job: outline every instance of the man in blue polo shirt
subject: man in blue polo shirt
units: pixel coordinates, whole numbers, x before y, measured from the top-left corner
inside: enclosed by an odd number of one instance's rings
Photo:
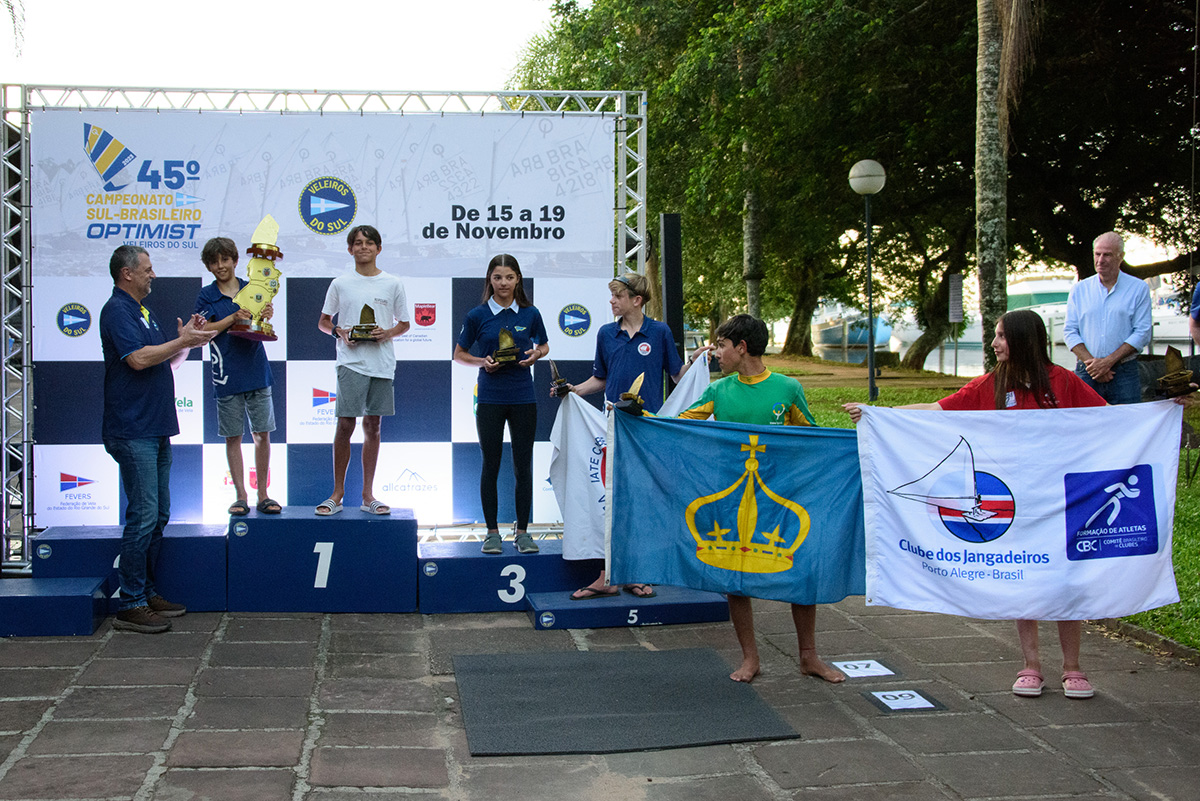
[[[665,373],[678,383],[697,358],[712,347],[706,346],[696,349],[685,364],[678,354],[670,328],[665,324],[645,316],[644,308],[651,298],[651,283],[645,275],[627,272],[610,282],[610,307],[617,321],[602,326],[598,332],[592,376],[578,385],[568,384],[568,389],[582,396],[603,390],[607,401],[615,403],[639,375],[645,375],[639,392],[645,411],[657,413],[665,401]],[[578,600],[616,595],[621,589],[605,585],[606,574],[603,570],[596,581],[572,594],[571,599]],[[630,584],[625,589],[635,597],[652,597],[656,593],[649,584]]]
[[[170,630],[169,618],[183,615],[187,609],[164,599],[155,588],[154,572],[164,528],[170,517],[169,485],[171,458],[170,437],[178,433],[172,369],[182,362],[191,348],[205,345],[217,332],[203,330],[205,321],[194,314],[186,325],[177,318],[177,337],[168,341],[154,315],[140,303],[149,294],[155,276],[149,255],[142,247],[124,245],[115,250],[109,262],[115,289],[100,314],[100,331],[105,367],[102,439],[106,450],[118,464],[127,499],[120,557],[120,609],[113,628],[150,634]]]

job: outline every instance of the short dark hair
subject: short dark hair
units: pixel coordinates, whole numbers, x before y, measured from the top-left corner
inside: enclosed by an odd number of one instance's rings
[[[239,258],[238,248],[231,238],[225,237],[215,237],[208,240],[203,247],[201,254],[202,263],[207,267],[216,263],[222,258],[230,258],[236,263]]]
[[[735,345],[745,341],[747,348],[747,352],[752,356],[762,356],[765,352],[769,337],[767,327],[763,321],[748,314],[739,314],[728,319],[717,329],[716,334],[717,339],[727,339]]]
[[[354,241],[358,234],[362,233],[365,238],[374,243],[377,247],[382,248],[382,238],[380,233],[374,226],[363,224],[354,227],[350,229],[347,235],[347,246],[353,246]]]
[[[123,245],[115,249],[110,259],[110,274],[115,285],[119,279],[121,271],[126,268],[132,269],[137,266],[141,254],[149,254],[143,247],[132,245]]]

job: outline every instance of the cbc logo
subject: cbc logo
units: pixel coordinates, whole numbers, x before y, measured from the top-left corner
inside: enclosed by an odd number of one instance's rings
[[[1098,550],[1098,547],[1096,542],[1092,540],[1081,540],[1076,542],[1076,548],[1078,552],[1083,553],[1094,552]]]

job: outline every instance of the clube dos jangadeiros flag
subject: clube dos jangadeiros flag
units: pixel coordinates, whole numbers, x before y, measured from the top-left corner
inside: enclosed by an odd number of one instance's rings
[[[805,604],[834,602],[852,594],[864,594],[864,541],[861,487],[853,431],[838,429],[760,426],[719,422],[639,417],[613,413],[609,454],[610,499],[608,525],[609,567],[612,583],[649,582]]]
[[[1064,620],[1118,617],[1179,601],[1170,558],[1182,408],[1168,401],[1124,406],[1066,409],[951,412],[865,408],[858,430],[867,537],[867,604],[983,618]]]

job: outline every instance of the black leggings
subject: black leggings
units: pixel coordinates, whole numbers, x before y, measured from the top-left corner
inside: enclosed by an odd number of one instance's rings
[[[489,530],[496,530],[498,501],[497,484],[502,459],[504,427],[506,420],[509,426],[515,482],[516,530],[523,531],[527,529],[532,501],[532,460],[537,418],[537,407],[535,403],[521,404],[500,404],[478,403],[476,409],[476,425],[483,461],[480,485],[480,496],[486,525]]]

